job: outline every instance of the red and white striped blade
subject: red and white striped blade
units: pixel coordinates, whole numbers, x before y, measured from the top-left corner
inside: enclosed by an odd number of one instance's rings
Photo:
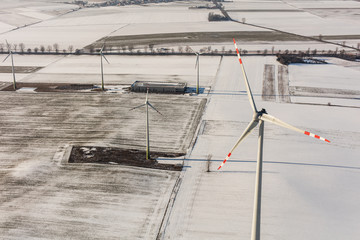
[[[302,130],[284,122],[277,118],[273,116],[267,114],[263,114],[263,115],[259,117],[262,120],[279,125],[280,126],[293,130],[304,134],[321,140],[329,143],[331,142],[329,140],[312,133],[311,133],[307,131]]]
[[[254,112],[257,112],[256,106],[254,101],[250,86],[248,80],[243,63],[242,59],[241,58],[240,52],[236,44],[235,38],[233,38],[234,45],[236,50],[239,61],[239,63],[240,63],[244,78],[247,91],[248,98],[251,106]]]
[[[258,122],[253,120],[253,121],[249,123],[249,124],[241,136],[236,143],[227,156],[222,163],[218,168],[217,170],[220,170],[222,167],[230,157],[232,153],[243,140],[250,134],[253,129],[257,126]]]

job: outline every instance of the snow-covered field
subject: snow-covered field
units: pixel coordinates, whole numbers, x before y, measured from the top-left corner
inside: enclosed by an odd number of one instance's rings
[[[194,56],[172,56],[168,57],[160,56],[125,56],[107,55],[110,65],[104,61],[105,84],[115,84],[130,85],[136,81],[160,81],[183,82],[187,83],[190,88],[196,86],[196,68],[195,70],[196,57],[194,53]],[[43,57],[39,56],[34,57],[23,55],[15,55],[14,59],[17,66],[36,66],[45,67],[34,73],[28,74],[16,74],[18,82],[60,83],[66,83],[101,84],[100,56],[69,56],[65,57],[59,56],[47,56]],[[200,85],[205,88],[210,87],[215,77],[218,67],[220,61],[220,57],[201,56],[200,59]],[[11,73],[0,73],[0,81],[9,82],[13,81]],[[0,66],[11,66],[11,60],[0,64]]]
[[[357,20],[352,18],[340,19],[329,16],[325,17],[321,17],[311,12],[311,8],[320,9],[324,11],[335,8],[348,9],[348,14],[350,15],[359,13],[360,3],[356,1],[288,1],[277,1],[270,3],[266,1],[248,2],[236,1],[230,4],[225,3],[225,9],[229,11],[230,16],[235,19],[240,21],[244,18],[246,19],[246,23],[262,26],[307,36],[332,35],[358,35],[360,31],[357,25]]]
[[[257,150],[257,127],[233,153],[230,159],[220,171],[216,170],[252,118],[252,110],[249,104],[237,57],[200,56],[200,87],[208,89],[204,94],[179,96],[150,94],[150,102],[167,116],[152,115],[151,142],[155,150],[187,151],[184,170],[180,173],[116,166],[99,166],[92,164],[62,164],[58,161],[69,145],[75,144],[107,146],[131,146],[144,148],[144,112],[128,110],[144,102],[144,94],[80,93],[34,93],[27,88],[17,92],[0,92],[0,238],[15,239],[250,239]],[[287,67],[280,65],[274,56],[244,56],[243,60],[258,109],[265,108],[267,112],[292,125],[330,139],[331,144],[266,123],[265,127],[261,238],[267,240],[339,239],[356,240],[360,234],[359,215],[360,188],[356,185],[360,180],[360,130],[358,122],[360,103],[360,63],[327,57],[327,65],[294,64]],[[60,3],[56,1],[16,1],[1,1],[0,20],[0,42],[4,48],[5,38],[12,44],[24,43],[27,48],[59,44],[61,51],[71,45],[75,48],[82,48],[107,36],[127,36],[143,34],[195,32],[264,31],[264,29],[232,22],[207,22],[207,12],[220,12],[212,9],[187,9],[191,6],[209,4],[204,1],[179,2],[115,7],[78,9],[76,5]],[[304,35],[360,35],[356,19],[360,7],[358,1],[259,1],[237,0],[223,3],[231,17],[251,23]],[[195,56],[125,56],[107,55],[110,64],[104,63],[105,87],[128,86],[136,80],[186,82],[191,88],[196,84]],[[34,73],[16,73],[18,82],[93,84],[101,84],[100,56],[80,55],[16,55],[14,56],[15,66],[42,67]],[[238,48],[249,50],[305,50],[309,49],[332,50],[339,46],[311,41],[238,41]],[[220,42],[196,42],[189,44],[196,50],[209,45],[218,49],[234,50],[231,39]],[[0,73],[0,89],[12,83],[11,73]],[[272,66],[275,81],[270,85],[264,75],[265,66]],[[0,63],[0,69],[7,72],[12,63],[8,60]],[[347,44],[356,46],[358,39],[346,40]],[[207,104],[200,120],[202,105],[206,98]],[[271,98],[264,98],[263,92],[272,92]],[[163,46],[176,48],[180,44]],[[166,163],[179,160],[165,159]]]
[[[309,130],[330,139],[332,143],[328,144],[271,124],[265,124],[264,162],[261,239],[336,239],[341,238],[356,239],[359,233],[357,219],[360,212],[360,208],[357,203],[360,197],[360,192],[355,183],[359,180],[360,165],[358,161],[360,132],[357,122],[358,108],[305,105],[270,102],[262,102],[261,94],[262,73],[264,64],[277,64],[272,58],[245,57],[244,61],[258,108],[265,108],[269,113],[297,127]],[[221,171],[216,170],[246,126],[252,118],[252,112],[247,98],[239,64],[236,57],[227,57],[222,60],[221,68],[217,76],[203,120],[204,128],[199,134],[195,147],[187,160],[188,167],[183,176],[183,181],[172,211],[173,215],[169,217],[164,239],[250,239],[255,175],[255,164],[257,153],[257,127],[251,134],[235,151]],[[212,155],[210,173],[206,172],[207,168],[207,156]],[[321,87],[328,87],[325,81]],[[352,100],[353,103],[360,100]]]

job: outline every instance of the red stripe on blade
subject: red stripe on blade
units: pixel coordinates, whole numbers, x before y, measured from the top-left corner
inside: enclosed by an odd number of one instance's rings
[[[304,134],[306,135],[310,135],[310,132],[305,131]]]

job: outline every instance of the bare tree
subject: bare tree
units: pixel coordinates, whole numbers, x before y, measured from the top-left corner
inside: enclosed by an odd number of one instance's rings
[[[17,51],[17,47],[18,45],[17,44],[13,44],[14,49],[15,53]]]
[[[43,45],[40,46],[40,50],[43,54],[45,51],[45,46]]]
[[[3,52],[4,50],[4,46],[1,42],[0,44],[0,51]]]
[[[55,43],[54,45],[53,43],[53,48],[57,54],[59,49],[59,44]]]
[[[133,49],[134,51],[134,47],[131,43],[129,46],[128,44],[128,49],[132,54]]]
[[[37,47],[36,48],[35,46],[34,51],[36,54],[39,50],[39,48]]]
[[[153,52],[154,44],[149,44],[150,51]]]
[[[24,43],[20,43],[19,45],[21,52],[24,52],[25,48],[25,47]]]
[[[68,52],[71,53],[73,52],[73,45],[69,45],[68,48]]]
[[[148,46],[144,46],[144,50],[147,54],[148,48]]]
[[[50,45],[47,46],[47,51],[50,53],[52,50],[52,46]]]
[[[178,47],[178,52],[181,53],[183,52],[183,47],[181,46]]]

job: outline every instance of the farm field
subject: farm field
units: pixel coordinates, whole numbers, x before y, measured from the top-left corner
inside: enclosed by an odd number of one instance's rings
[[[288,50],[292,52],[317,50],[318,54],[333,51],[359,54],[360,32],[358,26],[360,3],[356,1],[265,1],[234,0],[222,3],[226,12],[234,21],[208,22],[208,13],[223,14],[208,1],[180,1],[105,7],[84,7],[71,1],[39,0],[3,1],[0,13],[0,60],[9,55],[6,41],[10,43],[13,54],[18,90],[12,91],[13,80],[11,58],[0,64],[0,238],[9,239],[227,239],[250,239],[253,209],[258,135],[258,127],[241,143],[221,170],[217,170],[254,115],[246,91],[242,70],[236,55],[200,55],[199,64],[186,46],[209,53],[235,51],[232,38],[236,39],[239,48],[253,53],[244,55],[242,59],[258,110],[264,108],[270,114],[298,128],[326,137],[331,144],[265,122],[264,156],[261,223],[261,240],[341,239],[357,240],[359,235],[360,191],[356,184],[359,180],[360,132],[358,125],[360,102],[360,62],[314,55],[328,64],[298,64],[281,65],[274,54]],[[144,103],[146,94],[128,91],[134,81],[186,83],[188,88],[186,94],[148,94],[149,101],[163,116],[150,109],[150,151],[176,153],[182,157],[164,157],[157,159],[159,163],[183,164],[182,172],[126,166],[105,159],[102,164],[90,163],[68,163],[72,146],[98,149],[117,148],[145,150],[145,108],[131,109]],[[100,49],[105,43],[104,54],[109,64],[103,58],[105,92],[100,91],[101,81]],[[200,94],[194,94],[197,78],[197,66],[199,66]],[[176,56],[160,51],[178,52]],[[272,55],[261,55],[265,49]]]

